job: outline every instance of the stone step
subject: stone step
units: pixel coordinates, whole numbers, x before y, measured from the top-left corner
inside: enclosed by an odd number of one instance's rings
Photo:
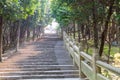
[[[7,59],[0,64],[0,80],[36,80],[34,79],[39,80],[45,79],[52,80],[77,80],[79,76],[79,73],[77,69],[72,63],[72,59],[71,61],[69,57],[65,52],[66,52],[63,47],[63,44],[59,43],[62,45],[55,44],[58,42],[53,38],[47,38],[51,36],[48,36],[48,37],[38,42],[38,41],[30,43],[20,49],[19,54],[17,54]],[[54,51],[57,50],[56,52]],[[48,40],[49,39],[51,40]]]
[[[43,60],[43,61],[46,60],[46,61],[54,61],[54,59],[52,59],[52,57],[49,56],[47,57],[46,55],[45,57],[23,57],[24,59],[28,59],[28,60]],[[46,58],[48,58],[46,59]],[[11,60],[13,60],[11,59]],[[48,60],[47,59],[48,59]]]
[[[18,79],[21,80],[82,80],[84,79],[76,78],[53,78],[49,79]]]
[[[38,67],[42,68],[49,67],[57,67],[55,68],[59,67],[57,68],[67,67],[71,67],[71,68],[75,66],[73,65],[30,65],[24,64],[26,65],[12,65],[14,66],[8,65],[7,66],[1,65],[0,68],[4,67],[3,68],[7,67],[11,68],[9,67],[16,67],[20,68],[29,67],[37,68]]]
[[[47,71],[56,70],[60,70],[60,68],[0,68],[0,72],[5,71],[12,71],[10,72],[15,71]],[[70,70],[68,69],[61,69],[64,70]]]
[[[45,61],[56,61],[56,59],[52,57],[48,56],[50,57],[46,57],[36,58],[25,58],[27,57],[23,58],[25,61],[30,61],[28,60],[32,61],[36,61],[38,60]],[[59,56],[61,61],[62,59],[63,61],[63,59],[67,61],[71,59],[67,59],[63,56]],[[15,59],[10,59],[13,60]]]
[[[22,69],[31,68],[35,69],[39,68],[44,69],[56,69],[54,70],[59,69],[64,69],[62,70],[72,69],[70,70],[74,69],[74,67],[70,67],[58,66],[59,67],[55,66],[47,66],[49,67],[45,66],[46,67],[42,66],[4,66],[6,67],[2,66],[2,68],[0,65],[0,70],[6,68],[11,68],[16,69],[14,68]]]
[[[31,63],[23,62],[18,62],[14,63],[10,62],[11,63],[6,62],[8,63],[4,63],[3,65],[8,65],[6,64],[15,65],[57,65],[59,63],[55,62],[29,62]]]
[[[26,75],[30,74],[28,75],[32,74],[36,75],[34,74],[78,74],[78,70],[51,70],[49,71],[16,71],[10,72],[12,71],[6,71],[8,72],[4,71],[2,72],[1,70],[0,75],[5,74],[3,75],[9,74],[16,75],[20,74],[18,75],[22,74]]]
[[[49,60],[43,59],[27,59],[25,60],[24,58],[24,62],[56,62],[56,60],[51,60],[47,59]],[[15,59],[12,60],[11,58],[11,61],[6,61],[4,62],[9,62],[7,63],[14,61]],[[21,61],[22,63],[22,60]]]
[[[45,74],[37,75],[10,75],[9,73],[9,76],[5,75],[6,76],[2,75],[4,76],[0,76],[0,79],[3,80],[12,80],[25,79],[35,79],[48,78],[78,78],[80,76],[77,74],[59,74],[61,75],[55,74],[47,74],[43,75]]]

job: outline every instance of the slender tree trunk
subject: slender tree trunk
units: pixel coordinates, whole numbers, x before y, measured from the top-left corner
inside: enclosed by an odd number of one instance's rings
[[[3,19],[1,15],[0,18],[0,62],[2,62],[2,49],[3,51],[2,44],[2,37],[3,39],[2,29]]]
[[[84,40],[84,25],[82,23],[81,28],[82,39]]]
[[[93,12],[93,24],[94,36],[94,47],[98,49],[98,33],[97,22],[96,19],[97,21],[96,14],[97,14],[96,11],[96,4],[95,6],[96,2],[97,1],[93,0],[93,10],[92,8]]]
[[[68,25],[68,36],[70,36],[70,27]]]
[[[93,54],[93,62],[95,62],[97,62],[95,61],[99,59],[98,48],[98,41],[99,43],[98,38],[98,34],[97,21],[97,8],[96,3],[97,5],[97,0],[93,0],[93,9],[92,7],[93,15],[93,24],[94,38],[94,44],[95,52]],[[96,74],[94,75],[97,80],[97,74],[96,76],[97,71],[99,73],[101,73],[101,68],[94,65],[94,63],[93,64],[93,72]]]
[[[29,39],[30,35],[30,30],[28,26],[27,28],[27,41]]]
[[[33,42],[35,39],[35,26],[33,29]]]
[[[107,63],[109,64],[110,60],[110,56],[111,48],[111,42],[109,42],[108,54],[108,59]]]
[[[67,28],[67,33],[69,36],[69,25]]]
[[[20,42],[20,21],[18,21],[18,25],[17,36],[17,40],[16,51],[18,51]]]
[[[16,41],[17,37],[18,26],[18,22],[17,21],[15,22],[11,22],[10,31],[10,46],[11,48],[15,47],[16,48],[17,39]],[[17,26],[17,27],[16,28],[16,26]]]
[[[90,40],[90,33],[89,24],[87,28],[86,27],[86,32],[88,40]]]
[[[25,35],[27,27],[26,29],[26,25],[22,25],[21,27],[20,25],[20,43],[24,43],[25,39]]]
[[[105,22],[105,27],[102,33],[101,39],[101,43],[99,51],[99,56],[102,56],[103,51],[106,37],[107,37],[108,26],[111,16],[113,12],[112,9],[113,9],[114,1],[116,0],[110,0],[109,4],[110,2],[110,4],[108,12],[107,18]]]
[[[72,36],[72,28],[70,26],[70,36]]]
[[[81,39],[82,43],[81,41],[82,45],[83,51],[85,48],[85,33],[84,35],[85,31],[84,33],[85,29],[85,25],[83,23],[81,26],[81,30],[82,38],[81,36],[82,41]]]
[[[85,25],[85,29],[84,36],[85,34],[84,38],[84,42],[86,46],[85,45],[86,49],[86,53],[88,53],[89,48],[88,41],[87,35],[88,37],[87,31],[88,25]]]
[[[73,33],[73,38],[75,39],[76,34],[75,36],[76,30],[75,32],[76,29],[75,22],[72,24],[74,24],[73,28],[74,26],[73,30],[74,28]]]
[[[119,54],[120,52],[120,26],[118,29],[118,33],[117,37],[119,37],[117,39],[119,47]]]
[[[38,38],[40,38],[41,30],[40,32],[41,26],[39,26],[39,28],[38,32],[39,30],[38,34]]]
[[[80,44],[80,24],[78,24],[78,41]]]

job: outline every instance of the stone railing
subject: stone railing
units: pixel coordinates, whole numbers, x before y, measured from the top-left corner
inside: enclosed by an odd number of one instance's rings
[[[70,54],[73,60],[73,64],[77,65],[77,66],[79,69],[79,76],[82,77],[86,77],[90,80],[117,80],[117,79],[113,79],[115,77],[113,75],[113,78],[111,79],[109,78],[111,77],[107,77],[103,75],[104,74],[100,72],[99,73],[98,68],[101,70],[105,70],[111,73],[111,74],[117,76],[117,78],[119,78],[120,76],[120,68],[117,68],[110,65],[104,62],[97,59],[96,60],[96,55],[93,54],[93,56],[91,56],[82,51],[80,46],[77,46],[74,40],[69,37],[66,33],[67,32],[63,32],[63,36],[64,42],[66,48]]]

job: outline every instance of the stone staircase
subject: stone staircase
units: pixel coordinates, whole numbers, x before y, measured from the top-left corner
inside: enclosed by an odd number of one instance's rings
[[[53,35],[47,35],[43,38],[45,39],[38,40],[34,42],[27,42],[25,45],[20,48],[19,52],[4,61],[2,62],[4,63],[0,63],[0,80],[81,80],[77,77],[79,77],[78,69],[72,64],[72,61],[70,57],[66,51],[65,50],[63,44],[63,42]]]

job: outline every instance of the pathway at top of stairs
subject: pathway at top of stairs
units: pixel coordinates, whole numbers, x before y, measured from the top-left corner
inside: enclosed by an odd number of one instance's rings
[[[0,80],[81,80],[77,77],[79,77],[78,69],[72,64],[72,61],[69,55],[65,49],[64,48],[63,41],[56,36],[58,35],[52,34],[45,34],[44,38],[42,39],[38,39],[37,41],[33,42],[29,42],[25,43],[25,45],[20,48],[19,52],[7,59],[1,63],[0,64]]]

